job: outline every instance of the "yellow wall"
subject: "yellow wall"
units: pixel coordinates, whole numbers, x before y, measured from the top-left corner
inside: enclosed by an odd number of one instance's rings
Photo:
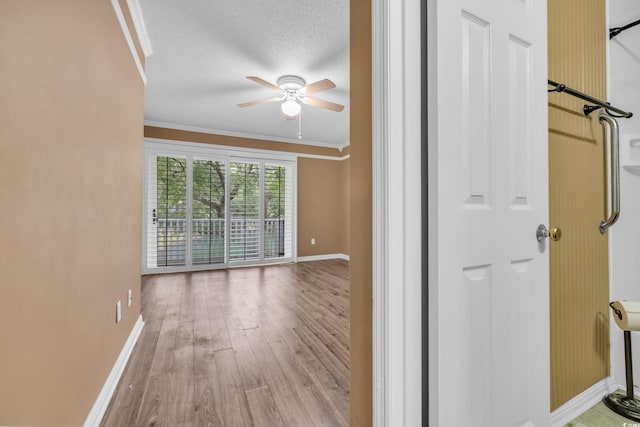
[[[143,83],[109,1],[59,0],[61,1],[8,1],[0,3],[0,79],[3,83],[0,98],[0,279],[0,425],[80,426],[84,422],[139,314],[140,295]],[[124,301],[122,322],[115,324],[115,301]],[[133,307],[126,308],[127,289],[133,289]]]
[[[562,229],[562,240],[550,243],[551,409],[553,410],[609,375],[608,235],[602,236],[597,227],[605,215],[604,160],[603,128],[598,122],[598,112],[586,118],[582,113],[583,101],[567,94],[549,93],[549,158],[550,226]],[[605,0],[555,0],[549,3],[549,78],[575,89],[601,99],[606,99],[606,43]]]

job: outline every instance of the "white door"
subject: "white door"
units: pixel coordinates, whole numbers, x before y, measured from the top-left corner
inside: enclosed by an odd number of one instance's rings
[[[446,426],[469,425],[480,427],[547,426],[549,422],[549,333],[548,242],[538,245],[535,229],[542,223],[548,226],[546,1],[520,0],[490,1],[440,0],[431,2],[428,18],[430,70],[429,103],[430,160],[430,233],[431,245],[430,335],[430,407],[432,425]]]

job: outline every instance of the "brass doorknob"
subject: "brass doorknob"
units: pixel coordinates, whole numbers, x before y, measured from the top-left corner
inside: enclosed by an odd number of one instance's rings
[[[551,240],[556,241],[560,240],[562,236],[562,233],[560,228],[555,227],[550,230],[548,230],[544,224],[540,224],[536,231],[536,237],[538,242],[542,242],[544,238],[549,237]]]
[[[562,236],[562,232],[560,228],[554,227],[549,231],[549,238],[554,241],[558,241],[560,240]]]

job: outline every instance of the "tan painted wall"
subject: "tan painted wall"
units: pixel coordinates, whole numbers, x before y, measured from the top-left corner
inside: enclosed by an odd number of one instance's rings
[[[597,112],[586,118],[582,113],[583,101],[565,94],[549,93],[549,206],[550,226],[562,229],[562,240],[549,243],[550,257],[550,334],[551,360],[551,410],[555,409],[609,375],[609,328],[608,237],[600,234],[598,224],[605,215],[604,158],[603,132]],[[577,0],[555,0],[549,3],[549,78],[582,92],[606,100],[606,4],[604,0],[583,1]]]
[[[0,104],[0,299],[3,303],[0,312],[0,425],[82,426],[139,314],[140,287],[143,90],[142,81],[109,1],[56,0],[2,2],[0,8],[0,79],[2,86]],[[119,299],[125,303],[122,322],[115,324],[115,302]],[[134,289],[133,307],[126,309],[127,289]]]
[[[350,52],[350,140],[351,144],[350,169],[350,359],[353,363],[350,364],[350,427],[368,427],[372,425],[372,164],[371,53],[371,0],[350,0],[351,31]]]
[[[298,158],[298,256],[307,256],[342,253],[348,255],[348,191],[349,181],[347,173],[348,167],[348,160],[343,161],[327,160],[307,158]],[[316,246],[312,246],[310,242],[311,238],[316,238]]]

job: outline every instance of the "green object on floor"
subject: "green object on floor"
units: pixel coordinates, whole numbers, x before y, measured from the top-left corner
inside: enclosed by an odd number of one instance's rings
[[[623,427],[626,423],[632,426],[635,422],[615,413],[611,410],[601,401],[572,421],[566,424],[565,427]]]

